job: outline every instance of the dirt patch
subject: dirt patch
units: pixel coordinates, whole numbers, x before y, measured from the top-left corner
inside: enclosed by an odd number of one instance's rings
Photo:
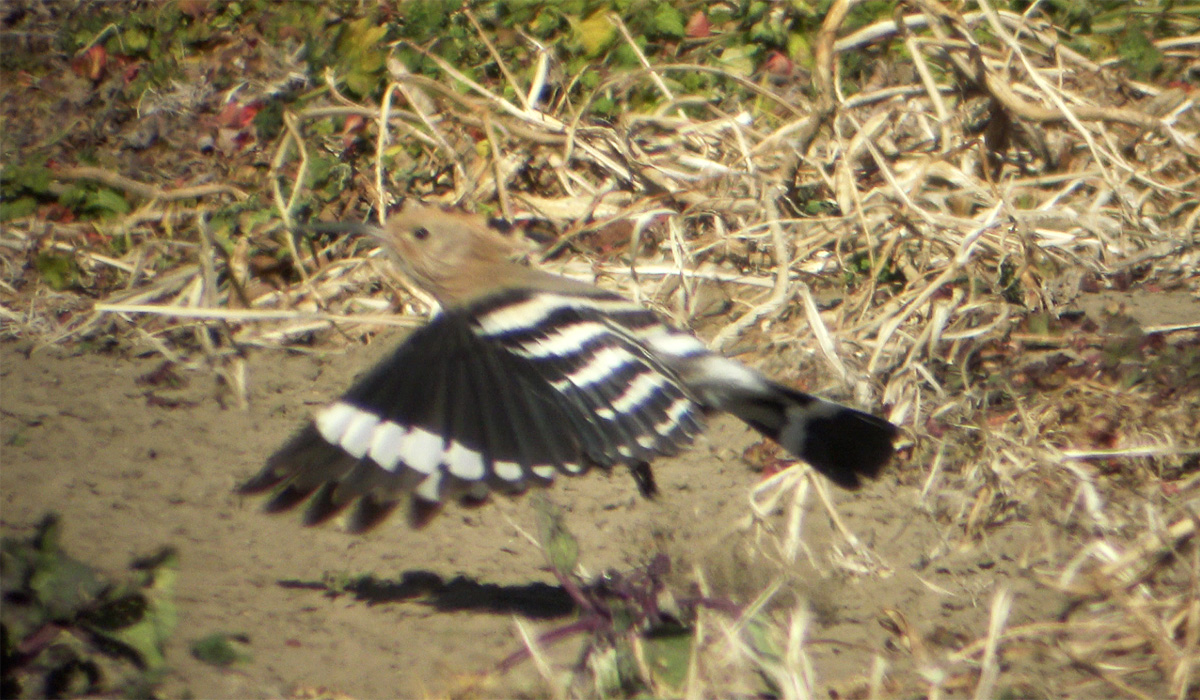
[[[309,356],[267,351],[250,356],[250,409],[222,408],[210,373],[175,369],[186,385],[165,389],[144,383],[160,361],[0,344],[3,390],[0,432],[5,441],[2,478],[4,535],[27,535],[46,509],[64,515],[66,547],[80,558],[113,571],[159,544],[171,544],[180,550],[180,627],[167,653],[172,672],[165,694],[205,697],[267,697],[323,686],[355,697],[438,696],[463,688],[520,646],[512,615],[543,632],[573,620],[537,548],[521,532],[537,532],[528,499],[497,499],[482,508],[451,507],[422,531],[411,530],[398,518],[366,536],[352,537],[333,527],[302,529],[293,516],[267,516],[232,491],[319,403],[332,397],[394,340],[340,354]],[[841,519],[872,552],[874,575],[850,575],[848,562],[856,556],[814,497],[805,505],[804,556],[789,568],[771,553],[786,522],[782,513],[747,527],[747,495],[760,478],[737,457],[754,436],[728,419],[718,419],[706,438],[689,453],[655,464],[662,495],[653,502],[640,498],[632,478],[620,473],[561,480],[548,494],[565,511],[589,572],[630,569],[661,550],[673,560],[672,591],[687,596],[698,565],[716,594],[746,602],[774,580],[783,580],[778,604],[807,599],[813,614],[811,654],[818,679],[832,688],[857,686],[877,654],[892,664],[913,664],[911,650],[896,649],[896,619],[910,626],[909,641],[955,646],[978,638],[987,624],[991,595],[1001,582],[1016,593],[1012,625],[1061,612],[1062,598],[1030,580],[1030,569],[1067,553],[1071,546],[1050,524],[1014,520],[972,544],[961,544],[955,531],[918,506],[926,466],[904,463],[859,493],[834,492]],[[189,656],[190,642],[216,631],[246,633],[252,660],[229,671],[208,667]],[[378,596],[328,595],[322,585],[326,572],[344,575],[367,573],[390,583],[434,582]],[[478,686],[487,695],[544,694],[544,686],[527,664]],[[571,661],[580,647],[575,639],[553,653],[560,662]]]

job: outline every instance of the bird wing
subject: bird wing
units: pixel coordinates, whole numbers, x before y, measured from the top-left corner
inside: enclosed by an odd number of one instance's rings
[[[307,502],[305,523],[321,522],[358,500],[350,525],[353,530],[367,529],[388,514],[402,496],[411,493],[429,504],[457,495],[484,496],[489,490],[521,491],[530,483],[546,483],[558,472],[577,474],[591,464],[609,466],[675,452],[701,430],[699,408],[679,382],[617,322],[602,304],[537,299],[538,292],[513,292],[443,314],[413,334],[390,355],[274,454],[260,473],[240,488],[244,494],[275,490],[266,507],[275,512]],[[632,307],[650,317],[630,322],[658,322],[651,312]],[[534,320],[528,313],[534,306],[547,312]]]
[[[567,416],[583,419],[574,426],[588,459],[595,464],[637,463],[662,454],[674,454],[701,430],[701,410],[693,395],[674,373],[641,339],[642,330],[664,326],[654,313],[623,298],[591,288],[588,294],[570,294],[518,289],[479,302],[471,308],[473,329],[481,338],[521,360],[554,389],[554,396]]]

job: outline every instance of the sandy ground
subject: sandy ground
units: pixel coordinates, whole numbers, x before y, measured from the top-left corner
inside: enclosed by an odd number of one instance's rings
[[[397,517],[365,536],[350,536],[336,526],[302,529],[295,514],[268,516],[254,502],[232,492],[321,403],[333,397],[400,336],[391,336],[367,346],[316,356],[257,350],[249,355],[250,405],[246,411],[226,406],[210,372],[179,370],[187,385],[173,390],[139,384],[162,360],[0,343],[3,535],[27,536],[47,509],[64,515],[64,544],[72,555],[113,572],[166,543],[180,550],[179,626],[167,653],[172,670],[164,694],[206,698],[269,697],[325,688],[359,698],[439,696],[459,690],[520,646],[513,616],[544,632],[572,621],[537,548],[520,531],[537,532],[530,499],[497,499],[481,508],[452,507],[419,532]],[[747,601],[777,578],[786,581],[779,600],[807,599],[815,615],[808,650],[826,693],[862,681],[878,653],[894,668],[916,664],[921,645],[953,647],[983,636],[994,589],[1002,582],[1016,593],[1010,625],[1054,615],[1064,602],[1022,573],[1073,546],[1047,519],[1015,518],[969,545],[917,504],[926,468],[901,461],[886,476],[857,493],[832,492],[842,521],[877,555],[885,574],[853,576],[831,562],[848,549],[815,498],[810,500],[803,532],[811,556],[784,568],[770,556],[774,534],[737,525],[748,514],[747,495],[760,478],[738,456],[755,437],[731,420],[716,420],[706,438],[684,455],[655,464],[661,497],[644,501],[625,472],[561,480],[547,495],[566,512],[568,525],[580,540],[581,562],[591,572],[630,568],[663,551],[672,558],[672,588],[687,593],[698,566],[717,592]],[[414,574],[430,574],[458,584],[424,594],[399,586],[383,597],[330,596],[319,586],[326,572],[373,575],[397,583]],[[231,669],[212,668],[190,657],[191,641],[218,630],[248,634],[250,660]],[[480,696],[545,695],[547,691],[528,663],[477,686]],[[918,632],[917,650],[897,641],[896,620]],[[556,659],[567,664],[579,651],[578,637],[558,648]],[[767,523],[781,529],[782,514]]]

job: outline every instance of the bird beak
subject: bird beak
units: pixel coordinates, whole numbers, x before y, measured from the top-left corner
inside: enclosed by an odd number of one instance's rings
[[[384,229],[375,225],[357,222],[315,222],[315,223],[296,224],[296,230],[303,232],[316,233],[325,233],[363,236],[378,239],[382,239],[384,235]]]

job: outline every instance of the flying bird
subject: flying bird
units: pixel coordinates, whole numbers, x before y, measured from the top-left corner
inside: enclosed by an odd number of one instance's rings
[[[654,491],[650,460],[679,452],[702,430],[706,414],[728,411],[841,486],[852,489],[879,472],[891,458],[898,427],[881,418],[786,387],[733,360],[713,352],[691,334],[666,324],[656,313],[615,293],[514,262],[515,246],[499,227],[481,216],[410,204],[382,225],[338,224],[327,228],[366,234],[382,243],[403,273],[437,300],[443,310],[334,402],[324,407],[239,490],[251,494],[274,491],[265,508],[275,513],[306,503],[304,523],[317,524],[353,505],[347,525],[354,532],[373,527],[402,503],[409,504],[412,524],[423,524],[447,498],[483,499],[491,492],[519,493],[532,484],[547,485],[558,474],[577,475],[592,467],[630,466],[644,491]]]

